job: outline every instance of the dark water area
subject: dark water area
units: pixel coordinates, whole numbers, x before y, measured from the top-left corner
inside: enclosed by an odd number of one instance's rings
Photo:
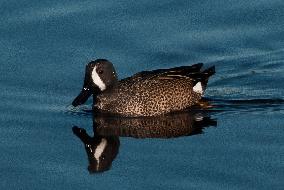
[[[34,1],[30,0],[12,1],[0,1],[0,112],[0,140],[0,189],[283,189],[284,166],[284,2],[279,0],[227,1],[91,1]],[[202,62],[207,66],[216,65],[216,73],[210,80],[204,97],[214,106],[208,110],[186,115],[178,115],[152,121],[113,119],[99,120],[98,128],[93,128],[93,117],[91,113],[91,99],[84,107],[72,108],[71,103],[82,86],[85,64],[96,58],[106,58],[112,61],[121,79],[140,71],[174,67]],[[88,171],[89,159],[85,142],[96,144],[98,138],[110,138],[113,145],[112,163],[108,171],[92,174]],[[128,128],[116,129],[122,124]]]

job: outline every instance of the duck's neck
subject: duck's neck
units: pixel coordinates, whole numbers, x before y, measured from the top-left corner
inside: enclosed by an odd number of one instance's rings
[[[117,87],[118,83],[118,81],[116,81],[112,82],[110,85],[109,84],[105,90],[100,92],[101,93],[109,92],[113,90],[113,89]]]
[[[110,85],[108,85],[106,89],[102,91],[98,88],[95,88],[94,92],[93,90],[93,96],[94,102],[96,101],[96,97],[101,94],[111,92],[115,87],[116,89],[116,87],[118,84],[117,80],[116,82],[114,82]]]

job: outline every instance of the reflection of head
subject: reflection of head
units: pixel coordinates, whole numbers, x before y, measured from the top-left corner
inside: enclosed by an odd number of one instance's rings
[[[106,137],[102,136],[94,135],[94,137],[90,137],[86,132],[85,130],[77,127],[73,127],[73,131],[76,136],[79,137],[84,144],[88,156],[89,164],[88,169],[90,173],[102,172],[107,170],[110,169],[112,162],[115,158],[118,153],[120,142],[119,143],[119,138],[115,136],[110,136]]]
[[[102,140],[98,143],[100,144],[88,145],[90,146],[85,145],[86,150],[88,154],[89,162],[89,164],[88,169],[90,173],[101,172],[105,171],[110,169],[112,162],[115,158],[118,153],[119,145],[119,141],[118,137],[98,137]]]

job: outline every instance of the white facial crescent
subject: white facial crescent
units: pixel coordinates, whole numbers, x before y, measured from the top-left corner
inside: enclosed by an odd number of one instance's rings
[[[106,89],[106,85],[105,84],[101,79],[97,72],[96,71],[96,66],[95,66],[92,72],[92,79],[95,84],[99,87],[101,91],[104,91]]]

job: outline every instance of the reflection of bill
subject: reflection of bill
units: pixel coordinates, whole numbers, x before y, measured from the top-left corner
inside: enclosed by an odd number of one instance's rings
[[[81,139],[85,146],[89,161],[88,169],[91,173],[98,172],[102,172],[110,169],[112,162],[118,153],[119,147],[120,145],[119,136],[123,137],[146,138],[171,138],[183,136],[188,136],[202,133],[203,129],[210,126],[216,126],[217,124],[216,120],[210,118],[208,114],[201,111],[195,111],[193,112],[184,112],[161,116],[153,117],[126,118],[124,117],[112,117],[99,115],[93,116],[93,124],[94,136],[90,137],[84,129],[75,126],[72,129],[75,135]]]

